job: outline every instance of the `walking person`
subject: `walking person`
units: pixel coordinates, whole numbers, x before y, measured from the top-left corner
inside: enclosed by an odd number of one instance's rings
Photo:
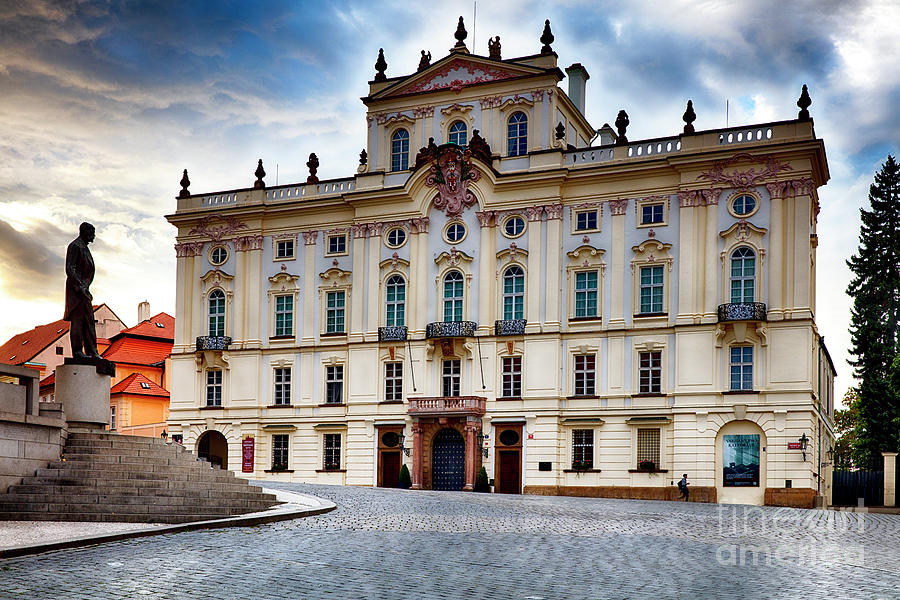
[[[687,474],[685,473],[682,478],[677,484],[683,498],[685,502],[689,502],[689,491],[688,487]]]

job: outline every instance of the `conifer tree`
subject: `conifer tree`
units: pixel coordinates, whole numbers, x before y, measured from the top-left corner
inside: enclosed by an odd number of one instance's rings
[[[869,189],[870,210],[861,209],[861,227],[858,251],[847,263],[854,275],[847,292],[853,299],[850,329],[854,359],[850,361],[860,382],[859,420],[853,456],[855,464],[865,468],[876,469],[881,467],[881,451],[896,451],[900,445],[900,432],[896,426],[900,417],[900,397],[889,383],[889,370],[900,349],[897,330],[900,323],[900,166],[890,154]]]

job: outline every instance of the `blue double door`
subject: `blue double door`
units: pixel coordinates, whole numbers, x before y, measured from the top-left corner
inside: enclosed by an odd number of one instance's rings
[[[432,486],[433,490],[459,491],[463,489],[465,476],[465,443],[463,437],[457,430],[447,428],[440,431],[435,435],[432,446],[432,473],[433,477]]]

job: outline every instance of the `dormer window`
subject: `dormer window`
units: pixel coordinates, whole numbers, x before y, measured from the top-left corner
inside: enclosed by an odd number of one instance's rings
[[[143,389],[150,389],[150,384],[146,382],[140,382],[140,387]]]
[[[407,130],[403,129],[399,129],[392,135],[391,142],[391,171],[400,171],[409,169],[409,134]]]
[[[464,148],[467,144],[467,127],[465,123],[461,121],[456,121],[450,126],[449,133],[449,143],[455,144]]]

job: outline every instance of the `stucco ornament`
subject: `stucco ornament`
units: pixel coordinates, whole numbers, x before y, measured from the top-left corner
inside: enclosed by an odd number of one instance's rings
[[[223,237],[231,235],[242,229],[246,229],[247,225],[232,216],[221,216],[213,214],[205,217],[200,220],[195,228],[190,231],[189,235],[209,236],[213,241],[220,241]],[[221,222],[221,225],[216,225],[217,222]]]
[[[461,216],[465,208],[476,204],[477,200],[474,195],[468,188],[470,183],[480,180],[480,172],[471,165],[471,154],[468,150],[464,151],[457,146],[452,144],[440,146],[432,162],[429,174],[425,181],[426,187],[437,187],[438,193],[433,200],[434,207],[444,211],[449,218]]]
[[[705,179],[714,183],[726,183],[737,189],[747,189],[760,184],[765,180],[774,177],[783,171],[792,170],[791,166],[780,162],[773,155],[752,155],[748,153],[740,153],[726,160],[715,162],[710,170],[700,174],[697,179]],[[765,162],[765,168],[758,170],[752,168],[745,171],[736,170],[732,172],[726,173],[725,168],[740,162],[759,163]]]

